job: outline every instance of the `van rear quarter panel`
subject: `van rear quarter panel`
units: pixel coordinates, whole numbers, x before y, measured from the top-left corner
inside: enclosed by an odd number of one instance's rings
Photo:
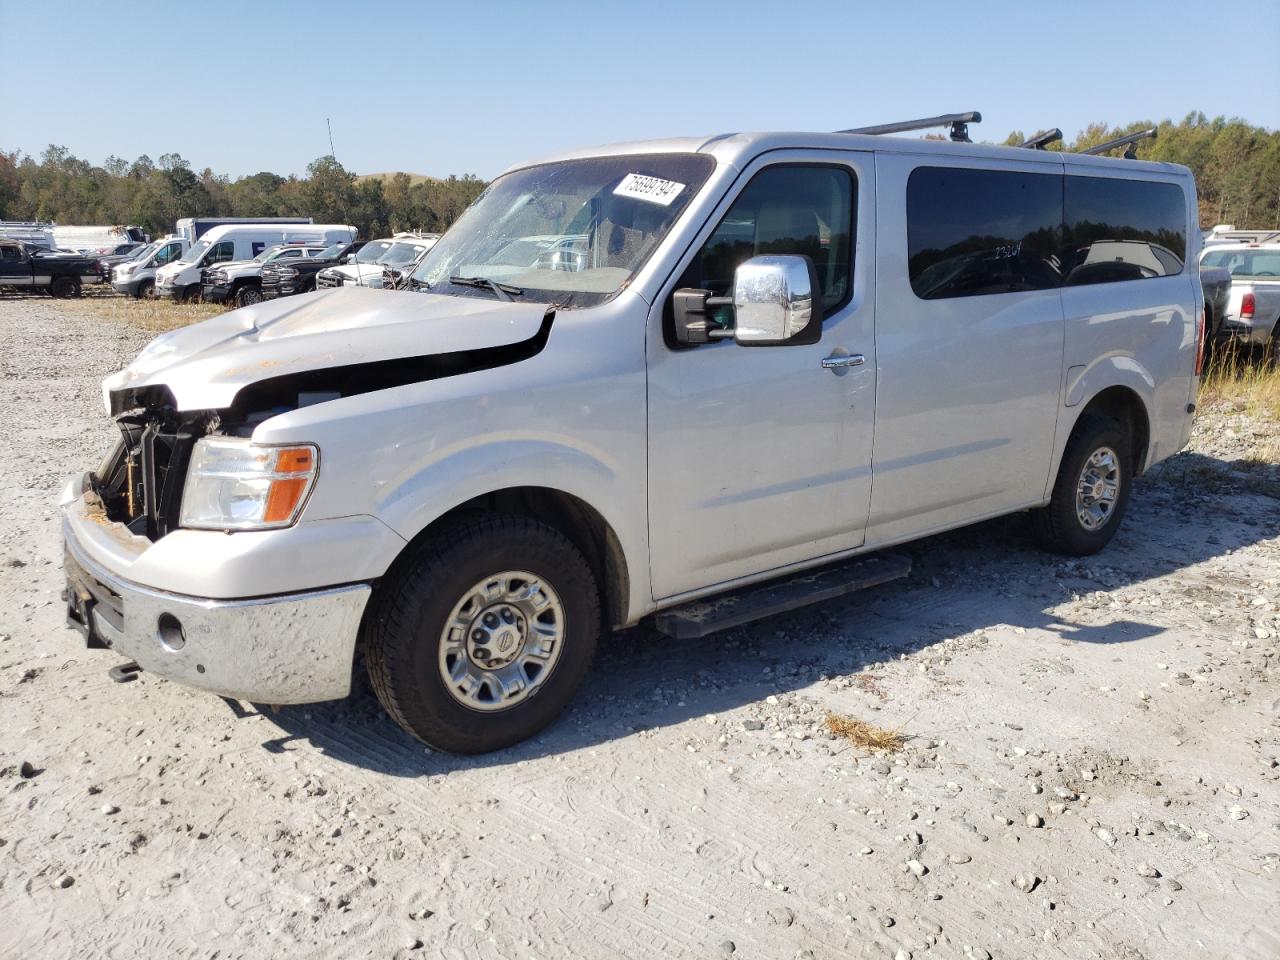
[[[1151,429],[1144,464],[1148,467],[1179,451],[1189,439],[1192,417],[1187,407],[1195,398],[1198,382],[1194,373],[1197,344],[1197,319],[1204,302],[1197,271],[1200,242],[1195,188],[1189,172],[1152,170],[1150,163],[1133,170],[1099,162],[1098,158],[1073,156],[1066,159],[1066,174],[1174,183],[1182,189],[1186,202],[1187,251],[1183,272],[1175,276],[1066,287],[1061,292],[1065,319],[1063,404],[1060,408],[1052,468],[1046,494],[1047,499],[1073,426],[1092,398],[1111,386],[1132,388],[1144,405]]]

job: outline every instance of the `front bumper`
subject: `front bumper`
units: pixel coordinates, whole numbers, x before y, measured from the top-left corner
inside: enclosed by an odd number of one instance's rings
[[[121,281],[113,280],[111,283],[112,288],[117,292],[132,297],[137,297],[141,283],[143,278]]]
[[[83,502],[78,499],[70,506],[64,503],[63,522],[69,622],[84,634],[89,646],[108,647],[159,676],[235,699],[272,704],[308,703],[345,697],[350,691],[357,635],[372,586],[366,583],[241,599],[213,599],[151,588],[125,579],[94,560],[83,538],[86,532],[74,506]]]
[[[224,302],[230,299],[232,295],[232,289],[230,285],[219,285],[201,284],[201,295],[203,300],[207,302],[220,303]]]

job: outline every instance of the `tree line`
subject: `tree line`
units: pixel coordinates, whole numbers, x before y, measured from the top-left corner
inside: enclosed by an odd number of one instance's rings
[[[358,177],[329,155],[314,160],[303,178],[264,172],[233,179],[206,168],[198,173],[178,153],[164,154],[155,162],[145,155],[132,162],[111,156],[100,166],[74,156],[65,147],[51,145],[38,157],[0,149],[0,219],[53,221],[65,224],[140,224],[156,237],[171,231],[177,218],[193,216],[311,216],[319,222],[352,223],[367,238],[409,228],[439,232],[447,228],[487,185],[472,174],[416,180],[401,172],[384,178]],[[1202,228],[1228,222],[1242,229],[1280,228],[1280,133],[1250,124],[1240,118],[1212,118],[1195,111],[1178,123],[1138,121],[1117,127],[1093,123],[1070,142],[1053,144],[1050,149],[1080,151],[1111,138],[1155,126],[1158,138],[1138,143],[1138,158],[1186,164],[1196,175]],[[1024,131],[1013,131],[1004,142],[1013,145],[1027,139]]]
[[[51,145],[38,157],[0,150],[0,220],[51,221],[63,224],[137,224],[156,237],[171,233],[178,218],[204,216],[249,217],[309,216],[321,223],[349,223],[358,227],[361,236],[374,237],[400,230],[444,231],[487,185],[473,175],[417,179],[403,173],[377,178],[359,178],[331,156],[319,157],[308,166],[305,178],[262,172],[232,180],[207,168],[198,173],[179,154],[164,154],[156,162],[144,155],[131,162],[112,156],[99,166],[72,155],[65,147]]]
[[[1092,124],[1069,143],[1060,142],[1048,148],[1078,152],[1111,139],[1154,127],[1158,130],[1156,138],[1139,141],[1136,147],[1138,159],[1182,164],[1191,169],[1196,178],[1200,226],[1206,229],[1218,224],[1232,224],[1241,229],[1280,229],[1280,133],[1250,124],[1240,118],[1209,117],[1194,111],[1177,124],[1167,119],[1161,122],[1139,121],[1112,128],[1104,123]],[[1003,143],[1013,146],[1029,138],[1021,131],[1014,131]]]

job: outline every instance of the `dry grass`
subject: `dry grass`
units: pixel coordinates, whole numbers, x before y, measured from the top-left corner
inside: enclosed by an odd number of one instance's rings
[[[142,300],[116,296],[86,296],[78,302],[87,312],[114,322],[126,324],[157,334],[193,324],[225,312],[224,306],[213,304],[178,304],[166,299]]]
[[[825,718],[826,725],[833,734],[847,740],[856,747],[868,752],[895,753],[903,749],[907,740],[906,736],[899,731],[882,728],[858,719],[838,714],[827,712]]]
[[[1262,416],[1280,421],[1280,367],[1257,356],[1224,352],[1214,357],[1201,381],[1199,403],[1207,409],[1220,409],[1231,412],[1241,412],[1254,416]]]

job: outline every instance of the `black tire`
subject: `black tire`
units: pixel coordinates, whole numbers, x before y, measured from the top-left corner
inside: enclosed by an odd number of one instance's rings
[[[246,284],[238,289],[234,296],[234,301],[237,307],[242,307],[263,302],[264,298],[260,287],[254,284]]]
[[[1110,541],[1123,519],[1129,497],[1134,459],[1131,439],[1127,429],[1114,419],[1097,414],[1085,414],[1079,419],[1067,444],[1049,505],[1032,512],[1033,528],[1041,545],[1054,552],[1074,556],[1097,554]],[[1089,529],[1077,513],[1077,494],[1087,465],[1095,453],[1106,448],[1115,453],[1118,489],[1108,516],[1096,529]]]
[[[591,665],[600,632],[599,589],[590,567],[580,551],[561,532],[524,516],[483,514],[458,521],[410,550],[377,586],[363,621],[362,640],[370,680],[377,696],[389,715],[405,730],[433,748],[461,754],[475,754],[499,749],[529,738],[551,723],[569,702]],[[564,624],[559,655],[544,677],[525,698],[503,709],[481,710],[466,706],[450,692],[441,674],[440,659],[446,620],[477,582],[510,570],[530,572],[555,590],[563,610]]]
[[[1273,329],[1265,349],[1265,360],[1273,369],[1280,369],[1280,321],[1276,325]]]
[[[81,289],[79,281],[73,277],[62,276],[53,278],[50,287],[51,296],[61,299],[79,297],[81,293]]]
[[[154,281],[149,279],[144,279],[138,286],[136,295],[137,299],[149,300],[155,298],[155,288]]]

